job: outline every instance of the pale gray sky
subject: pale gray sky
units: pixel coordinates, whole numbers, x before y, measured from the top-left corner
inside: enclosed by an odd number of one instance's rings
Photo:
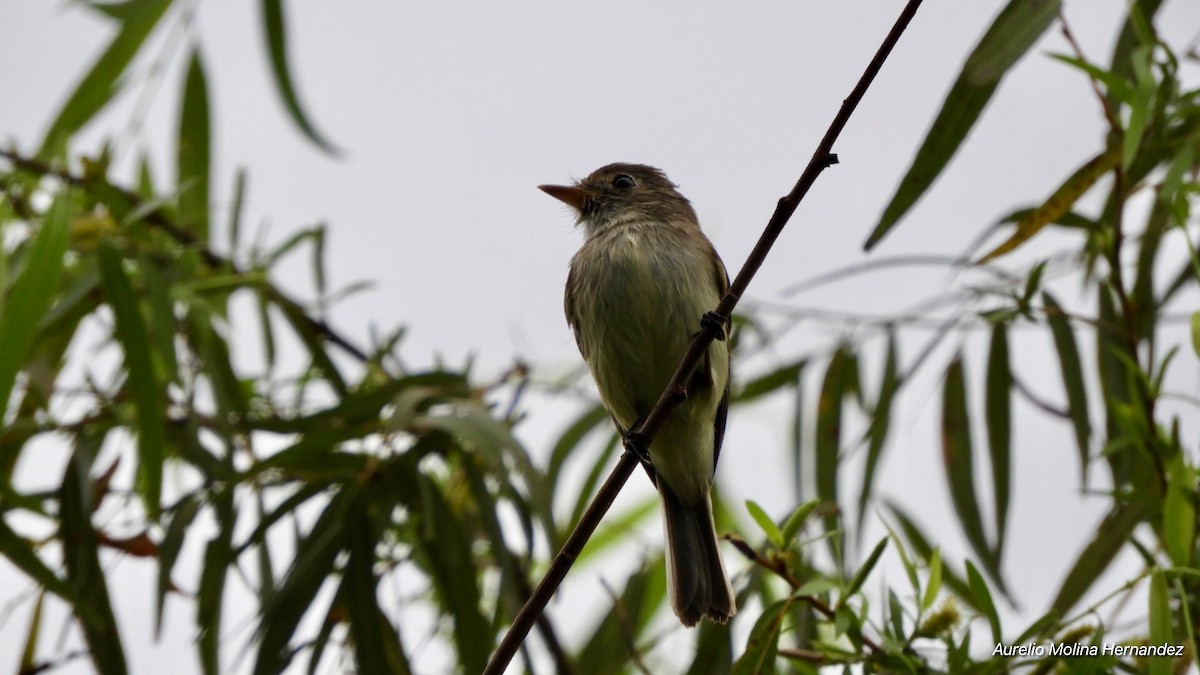
[[[376,287],[336,306],[332,323],[365,344],[370,327],[409,326],[401,354],[412,364],[477,356],[477,374],[492,377],[520,356],[550,379],[580,363],[560,306],[567,262],[581,241],[565,208],[534,188],[541,183],[566,181],[614,160],[661,166],[690,199],[732,274],[741,265],[780,196],[788,190],[904,3],[874,0],[755,3],[509,3],[503,6],[385,2],[325,3],[309,0],[286,3],[293,73],[315,125],[345,153],[334,161],[303,140],[285,115],[267,69],[256,2],[196,1],[191,25],[171,15],[146,51],[167,63],[156,93],[142,94],[154,64],[138,61],[127,92],[85,132],[77,149],[95,149],[103,137],[116,136],[119,161],[147,151],[162,184],[168,182],[185,44],[201,45],[213,107],[215,215],[228,205],[235,168],[249,170],[246,231],[277,243],[301,227],[327,222],[330,278],[334,286],[370,279]],[[821,176],[752,286],[747,299],[886,314],[902,310],[959,282],[942,269],[905,269],[868,275],[784,299],[781,290],[801,279],[880,256],[933,252],[956,255],[1004,213],[1042,198],[1100,146],[1105,127],[1086,79],[1045,54],[1068,50],[1055,30],[1008,76],[972,137],[931,192],[871,257],[860,248],[908,164],[966,55],[1003,3],[930,1],[922,8],[834,149],[842,162]],[[1016,406],[1015,479],[1006,571],[1027,618],[1041,614],[1097,519],[1103,502],[1075,499],[1061,488],[1079,478],[1071,432],[1021,403]],[[0,0],[0,139],[30,153],[67,92],[111,37],[111,26],[75,4]],[[914,511],[957,566],[967,550],[951,512],[935,442],[940,390],[936,376],[914,383],[899,413],[876,490]],[[791,506],[786,402],[776,401],[733,417],[719,472],[725,496],[735,504],[752,497],[778,517]],[[128,559],[112,566],[112,584],[133,673],[194,672],[190,605],[177,600],[163,641],[151,640],[152,565]],[[1106,62],[1125,1],[1068,2],[1067,17],[1088,57]],[[737,366],[743,378],[802,353],[819,353],[848,331],[809,321],[787,334],[774,353],[743,360]],[[1047,334],[1039,329],[1016,336],[1020,375],[1048,399],[1063,398]],[[562,427],[564,408],[534,397],[522,435],[539,453]],[[1194,39],[1200,19],[1195,3],[1169,1],[1158,23],[1167,40],[1179,47]],[[15,665],[31,605],[24,602],[0,624],[0,671]],[[254,617],[233,606],[226,615],[229,663],[237,657]],[[623,577],[592,567],[570,576],[567,591],[592,598],[600,576],[618,584]],[[299,293],[312,289],[306,253],[281,266],[279,278]],[[1185,351],[1176,362],[1175,384],[1195,395],[1197,360]],[[25,592],[29,584],[0,560],[1,603]],[[971,380],[981,382],[983,344],[978,335],[966,342]],[[872,393],[882,361],[877,339],[864,362]],[[911,359],[928,332],[911,331],[901,341],[901,356]],[[616,508],[628,507],[649,493],[639,476]],[[1084,303],[1075,284],[1056,287],[1063,302]],[[43,650],[53,650],[62,614],[43,636]],[[1179,406],[1192,432],[1197,431],[1196,409]],[[643,544],[659,545],[656,521]],[[431,652],[423,665],[436,671],[440,657]],[[258,348],[249,340],[237,348],[252,356]],[[1087,356],[1092,336],[1079,334]]]

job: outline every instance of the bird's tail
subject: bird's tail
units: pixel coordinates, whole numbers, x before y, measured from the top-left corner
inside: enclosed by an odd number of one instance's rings
[[[694,626],[703,615],[718,623],[725,624],[736,612],[733,590],[724,569],[717,542],[710,497],[706,493],[701,501],[692,505],[683,504],[661,478],[657,481],[664,508],[664,517],[667,545],[667,568],[669,595],[674,612],[685,626]]]

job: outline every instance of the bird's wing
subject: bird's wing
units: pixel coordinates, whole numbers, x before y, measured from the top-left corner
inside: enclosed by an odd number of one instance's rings
[[[713,461],[714,473],[718,461],[726,426],[731,377],[727,372],[726,387],[719,404],[714,419],[714,454]],[[718,292],[722,299],[729,289],[729,280],[726,268],[714,249],[712,257],[714,265],[714,279]],[[731,350],[731,343],[732,337],[727,327],[725,339],[726,348]],[[732,352],[726,362],[731,365],[732,359]]]
[[[584,344],[581,338],[580,327],[576,311],[572,290],[574,287],[574,278],[575,270],[573,264],[569,269],[564,296],[564,308],[567,321],[573,332],[577,346],[585,361],[587,360],[587,355]]]

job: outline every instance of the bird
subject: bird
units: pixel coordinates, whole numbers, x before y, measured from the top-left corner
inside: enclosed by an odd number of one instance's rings
[[[602,401],[624,438],[649,414],[675,372],[704,316],[707,321],[729,287],[727,271],[711,242],[702,232],[694,208],[660,169],[640,164],[613,162],[571,185],[539,185],[540,190],[572,207],[586,240],[571,260],[565,291],[565,313],[580,351],[596,383]],[[666,544],[668,590],[672,609],[684,626],[693,627],[704,617],[722,625],[736,614],[735,596],[720,554],[712,509],[711,490],[726,425],[730,376],[730,348],[722,329],[721,339],[713,342],[686,383],[685,398],[666,420],[641,459],[661,498]]]

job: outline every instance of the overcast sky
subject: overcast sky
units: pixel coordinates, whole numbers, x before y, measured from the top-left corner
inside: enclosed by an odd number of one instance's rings
[[[246,228],[271,243],[318,222],[328,224],[329,276],[334,287],[368,279],[376,285],[333,308],[332,323],[365,344],[371,328],[409,327],[401,353],[411,364],[460,363],[473,354],[480,378],[494,377],[518,357],[534,364],[539,378],[554,379],[581,363],[560,307],[568,260],[582,240],[566,208],[534,188],[537,184],[569,181],[613,160],[647,163],[663,168],[695,206],[704,227],[733,274],[744,260],[780,196],[787,192],[904,3],[874,1],[738,3],[523,2],[501,5],[391,2],[332,3],[307,0],[286,3],[293,73],[315,125],[343,152],[334,160],[305,141],[284,114],[266,63],[256,2],[197,2],[190,26],[175,12],[144,51],[167,64],[157,85],[151,61],[137,62],[125,95],[81,137],[77,150],[94,151],[102,138],[116,136],[119,163],[148,152],[161,185],[169,181],[183,61],[189,44],[198,44],[207,67],[214,134],[214,221],[223,224],[235,168],[249,171]],[[1101,145],[1105,127],[1087,80],[1045,54],[1068,49],[1055,29],[1009,74],[973,135],[934,189],[874,253],[861,249],[966,56],[1003,3],[928,1],[919,13],[835,147],[841,163],[822,174],[751,287],[747,300],[890,315],[965,282],[940,268],[883,271],[785,298],[782,290],[802,279],[880,257],[919,253],[960,254],[1003,214],[1042,198]],[[1018,402],[1014,492],[1006,571],[1027,618],[1042,613],[1104,506],[1062,490],[1079,479],[1071,431]],[[111,38],[112,25],[73,3],[0,0],[0,140],[32,153],[65,95]],[[914,384],[897,418],[878,489],[916,513],[957,566],[967,550],[952,516],[935,442],[939,387],[932,377]],[[778,517],[792,507],[786,400],[733,416],[719,472],[725,497],[734,505],[752,497]],[[151,565],[124,560],[112,571],[125,643],[134,673],[189,672],[194,665],[186,606],[160,643],[151,642]],[[1087,57],[1106,63],[1126,1],[1067,2],[1067,17]],[[773,352],[738,362],[736,377],[745,378],[802,354],[823,355],[849,328],[811,320],[790,331]],[[1016,336],[1020,375],[1049,400],[1063,399],[1048,336],[1040,329]],[[521,434],[538,453],[562,429],[564,408],[533,398]],[[1178,49],[1195,39],[1200,18],[1195,2],[1168,1],[1157,25]],[[15,665],[31,606],[24,602],[0,624],[0,671]],[[312,291],[307,255],[296,255],[279,269],[277,279],[300,295]],[[1176,362],[1175,385],[1196,394],[1197,360],[1185,351]],[[948,350],[965,343],[973,381],[982,381],[982,341],[951,340]],[[2,604],[30,586],[1,561]],[[910,360],[930,333],[916,329],[902,334],[901,356]],[[877,339],[864,357],[870,391],[874,393],[881,361]],[[245,611],[225,615],[236,646],[248,635]],[[1087,303],[1076,283],[1056,287],[1065,303]],[[567,584],[594,585],[601,573],[589,568]],[[42,650],[52,651],[61,622],[49,624]],[[640,483],[616,508],[649,494]],[[1197,431],[1195,409],[1179,408],[1192,432]],[[659,543],[656,519],[644,535],[651,546]],[[1032,257],[1009,262],[1016,271]]]

